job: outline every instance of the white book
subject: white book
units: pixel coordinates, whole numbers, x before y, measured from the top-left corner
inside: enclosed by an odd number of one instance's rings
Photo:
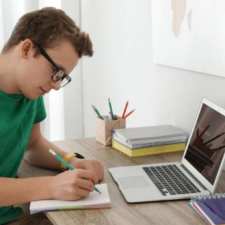
[[[187,133],[181,129],[177,127],[170,125],[160,125],[158,126],[138,127],[129,128],[115,129],[114,132],[119,137],[123,138],[127,140],[139,140],[148,139],[172,137],[181,136],[187,135]]]
[[[34,201],[30,203],[30,214],[33,214],[38,213],[44,211],[65,210],[68,209],[80,209],[101,208],[107,208],[111,207],[111,202],[110,197],[108,191],[107,184],[100,184],[95,186],[101,193],[94,191],[89,194],[89,196],[83,199],[74,201],[70,201],[52,200],[46,200]]]
[[[126,141],[122,140],[116,136],[113,136],[113,139],[122,144],[126,146],[131,149],[135,149],[133,150],[140,148],[155,146],[165,145],[174,144],[182,143],[186,143],[187,139],[187,137],[181,137],[177,138],[177,137],[164,140],[159,139],[151,140],[137,141],[133,142],[128,140]]]
[[[179,128],[171,125],[158,125],[160,126],[140,127],[127,128],[119,129],[115,129],[113,134],[113,138],[114,138],[121,143],[128,145],[132,148],[152,145],[157,145],[171,143],[184,142],[187,140],[188,136],[187,132],[186,132]]]

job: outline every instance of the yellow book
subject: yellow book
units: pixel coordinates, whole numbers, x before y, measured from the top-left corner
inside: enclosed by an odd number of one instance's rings
[[[113,139],[112,140],[112,148],[113,148],[131,157],[136,157],[149,155],[153,155],[167,153],[173,152],[184,151],[186,143],[180,143],[164,145],[154,146],[140,148],[134,149],[124,146],[126,145],[121,144]]]

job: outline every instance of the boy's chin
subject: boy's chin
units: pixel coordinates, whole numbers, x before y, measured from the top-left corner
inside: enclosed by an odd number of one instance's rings
[[[43,95],[40,93],[35,92],[37,93],[34,92],[31,92],[27,93],[29,92],[24,92],[23,95],[27,98],[31,100],[35,100],[41,96]]]
[[[28,95],[30,96],[27,95],[23,95],[30,100],[35,100],[41,96],[34,96]]]

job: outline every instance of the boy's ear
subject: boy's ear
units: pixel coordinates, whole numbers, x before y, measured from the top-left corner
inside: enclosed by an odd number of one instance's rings
[[[35,52],[35,51],[33,47],[34,46],[32,41],[30,39],[27,39],[23,40],[20,44],[20,48],[21,56],[24,58],[28,58],[29,56],[33,56]]]

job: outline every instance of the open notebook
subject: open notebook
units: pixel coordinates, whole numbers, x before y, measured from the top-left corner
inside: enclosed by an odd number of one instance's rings
[[[74,201],[70,201],[52,200],[48,200],[34,201],[30,203],[30,213],[33,214],[43,211],[63,210],[68,209],[80,209],[101,208],[109,208],[111,205],[110,197],[108,192],[107,185],[108,184],[100,184],[95,186],[101,191],[101,194],[95,191],[91,192],[89,196],[86,198],[80,200]]]

